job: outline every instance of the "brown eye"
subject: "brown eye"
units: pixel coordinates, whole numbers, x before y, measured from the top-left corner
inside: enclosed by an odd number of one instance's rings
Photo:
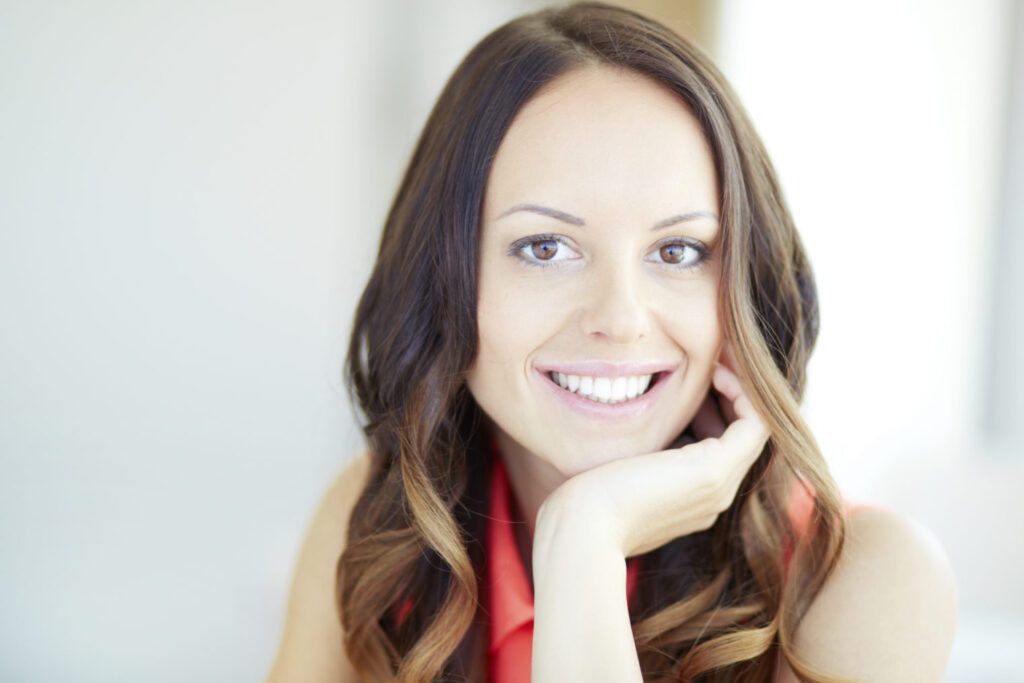
[[[531,250],[534,256],[541,260],[549,260],[557,251],[557,244],[556,240],[546,239],[531,242]]]
[[[668,266],[675,266],[674,270],[688,271],[702,267],[709,258],[710,254],[706,247],[697,243],[693,244],[683,241],[676,240],[671,242],[665,242],[658,249],[658,256],[662,264]]]
[[[565,266],[566,262],[579,260],[578,256],[573,258],[574,251],[564,239],[556,235],[543,234],[539,235],[533,235],[519,240],[512,244],[507,254],[513,257],[522,265],[529,267],[537,267],[544,268]]]
[[[678,244],[671,244],[660,247],[660,255],[665,262],[671,264],[677,264],[683,261],[686,245]]]

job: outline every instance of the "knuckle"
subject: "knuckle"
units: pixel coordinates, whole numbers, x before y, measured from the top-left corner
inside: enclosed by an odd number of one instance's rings
[[[722,455],[723,446],[720,438],[716,437],[711,437],[701,442],[703,453],[704,451],[705,456],[713,459],[721,457]]]
[[[700,520],[698,528],[703,531],[711,528],[717,520],[719,515],[715,514],[704,517]]]

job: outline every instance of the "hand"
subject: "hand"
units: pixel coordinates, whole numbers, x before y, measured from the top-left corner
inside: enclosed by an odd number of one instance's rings
[[[619,459],[580,473],[563,483],[542,504],[537,517],[538,538],[546,520],[575,519],[574,530],[585,529],[587,534],[597,534],[601,543],[610,542],[626,557],[642,554],[682,536],[710,528],[720,514],[732,504],[741,482],[762,451],[770,435],[742,389],[727,344],[720,365],[716,368],[708,394],[688,428],[667,450]]]

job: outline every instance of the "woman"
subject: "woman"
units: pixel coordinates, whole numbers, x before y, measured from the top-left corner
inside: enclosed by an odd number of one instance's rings
[[[814,278],[762,145],[725,79],[698,49],[663,26],[628,10],[598,3],[583,3],[522,16],[487,35],[455,70],[429,117],[388,215],[375,267],[356,312],[346,375],[363,415],[370,448],[339,477],[317,515],[300,558],[273,680],[638,681],[941,680],[955,622],[955,591],[947,561],[928,532],[891,511],[846,506],[798,409],[818,320]]]

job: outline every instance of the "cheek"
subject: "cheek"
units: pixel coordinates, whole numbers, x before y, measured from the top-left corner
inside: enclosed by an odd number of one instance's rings
[[[542,286],[542,279],[517,277],[517,273],[499,269],[499,264],[489,264],[488,272],[496,273],[492,278],[482,277],[477,311],[482,350],[485,344],[488,352],[508,360],[524,356],[540,346],[555,333],[564,322],[565,312],[564,297],[552,295],[551,287]]]
[[[717,361],[717,356],[723,340],[723,333],[718,311],[716,288],[709,284],[704,291],[690,293],[686,296],[674,297],[669,307],[662,306],[660,319],[666,332],[688,355],[691,363],[713,363]]]
[[[479,346],[477,357],[469,374],[470,389],[476,393],[517,393],[532,361],[532,354],[556,333],[563,321],[559,318],[560,310],[564,316],[565,308],[557,305],[557,300],[535,286],[515,279],[504,272],[490,280],[485,272],[482,276],[477,307]]]

